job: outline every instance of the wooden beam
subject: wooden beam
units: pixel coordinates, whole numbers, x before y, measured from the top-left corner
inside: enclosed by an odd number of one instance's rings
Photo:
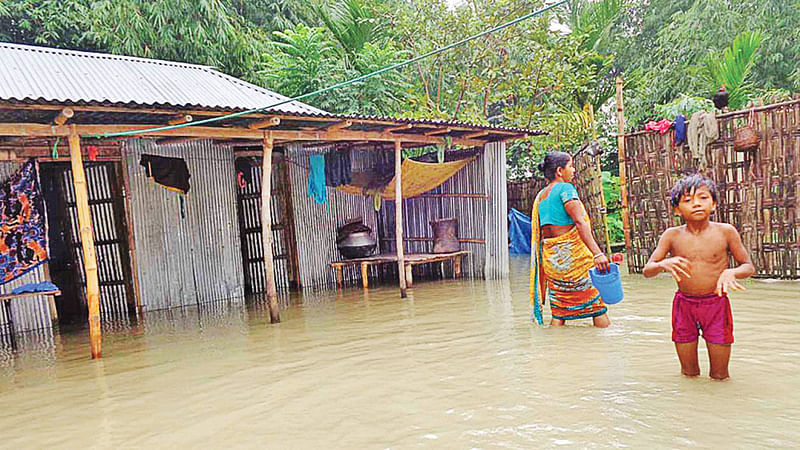
[[[193,116],[189,114],[182,114],[184,115],[179,115],[171,119],[166,123],[169,125],[176,125],[178,124],[192,122],[193,118]]]
[[[393,142],[397,140],[404,142],[427,144],[442,144],[446,141],[442,138],[417,134],[404,134],[400,135],[383,132],[370,132],[345,130],[327,131],[312,131],[274,130],[273,139],[283,141],[360,141]],[[201,126],[190,126],[174,129],[157,131],[139,135],[132,135],[128,138],[145,136],[150,137],[188,137],[208,139],[245,139],[258,140],[262,138],[261,131],[242,128],[205,127]],[[0,123],[0,136],[47,137],[68,136],[70,131],[67,127],[25,123]],[[93,136],[108,133],[142,130],[152,128],[152,125],[77,125],[78,134],[85,136]],[[465,146],[483,146],[485,141],[453,138],[451,142]]]
[[[441,134],[446,134],[451,132],[452,128],[447,127],[449,128],[443,128],[435,129],[435,130],[424,133],[425,136],[433,136]]]
[[[58,115],[54,120],[55,125],[65,125],[67,121],[74,116],[74,112],[72,108],[66,107],[61,110]]]
[[[482,137],[486,136],[490,134],[490,132],[486,130],[478,132],[469,134],[462,136],[462,138],[469,139],[479,138]]]
[[[349,120],[345,120],[334,124],[329,126],[324,129],[327,131],[334,131],[348,128],[353,125],[353,121]]]
[[[268,299],[268,305],[270,316],[270,323],[280,323],[280,315],[274,273],[273,246],[273,236],[271,218],[271,197],[272,159],[273,141],[272,132],[262,132],[262,151],[262,159],[261,212],[262,238],[262,243],[265,266],[265,277],[266,291]]]
[[[82,160],[79,133],[73,124],[68,139],[70,150],[70,158],[78,217],[79,231],[83,253],[84,267],[86,278],[86,293],[89,315],[89,328],[92,359],[101,358],[101,336],[99,306],[99,289],[98,268],[93,235],[91,217],[88,200],[87,182]]]
[[[412,128],[413,128],[413,124],[403,124],[405,125],[396,126],[384,129],[382,132],[386,133],[390,133],[398,131],[408,130]]]
[[[400,140],[394,141],[395,153],[395,221],[396,245],[398,268],[398,273],[401,298],[407,298],[407,293],[404,251],[403,228],[403,212],[402,189],[402,146]]]
[[[202,110],[187,110],[144,108],[116,107],[108,106],[82,106],[75,105],[68,107],[77,112],[95,112],[141,114],[166,115],[184,114],[200,117],[220,117],[231,113],[227,112]],[[234,119],[266,119],[277,118],[286,121],[304,121],[329,122],[335,118],[320,116],[297,116],[286,114],[278,114],[267,112],[261,112],[242,115]],[[421,123],[398,125],[398,120],[358,119],[358,122],[363,124],[384,125],[392,127],[383,130],[383,132],[400,131],[416,127],[427,128],[438,128],[438,125]],[[0,101],[0,109],[27,110],[39,110],[58,111],[64,108],[63,106],[46,104],[22,104],[5,101]],[[452,125],[451,129],[455,131],[470,131],[475,129],[473,128]],[[516,131],[492,130],[496,134],[509,134],[520,135]],[[785,103],[790,104],[800,100]]]
[[[278,117],[271,117],[269,119],[252,123],[248,125],[248,129],[254,130],[268,128],[277,126],[281,123],[281,119]]]
[[[629,218],[627,190],[625,134],[624,136],[625,128],[624,104],[623,91],[623,79],[617,76],[616,82],[617,117],[618,125],[618,152],[619,174],[620,196],[622,211],[621,210],[624,236],[626,246],[626,250],[630,256],[633,251],[632,247],[631,232]],[[628,263],[629,271],[633,260],[629,259]]]

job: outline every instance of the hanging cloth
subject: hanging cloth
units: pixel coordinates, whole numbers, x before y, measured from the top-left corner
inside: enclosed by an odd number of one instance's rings
[[[318,204],[328,204],[325,174],[325,157],[320,154],[314,154],[309,156],[309,166],[308,187],[307,191],[309,197],[313,198],[314,202]]]
[[[674,145],[679,146],[686,142],[687,136],[686,118],[683,114],[679,114],[675,116],[674,127]]]
[[[719,138],[719,129],[714,112],[698,111],[691,116],[687,130],[687,138],[688,144],[694,159],[698,162],[699,170],[705,170],[707,165],[706,150],[708,145]]]
[[[648,122],[645,126],[645,131],[658,131],[662,135],[666,134],[673,124],[673,122],[667,119],[664,119],[660,121],[654,121]]]
[[[0,284],[4,284],[17,278],[46,261],[48,257],[48,248],[46,214],[38,173],[38,165],[34,159],[29,159],[20,169],[0,185]]]
[[[325,181],[327,186],[334,187],[350,184],[352,180],[350,151],[347,149],[335,150],[329,152],[324,155],[325,163]]]
[[[189,192],[190,186],[189,181],[190,175],[187,165],[184,159],[180,158],[165,157],[146,154],[142,154],[140,160],[140,165],[144,167],[146,172],[146,176],[153,179],[157,183],[170,190],[185,194]]]

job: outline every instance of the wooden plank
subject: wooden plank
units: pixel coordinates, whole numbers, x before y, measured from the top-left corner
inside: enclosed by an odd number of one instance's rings
[[[72,108],[66,107],[61,110],[53,122],[57,125],[65,125],[68,120],[74,116],[74,112]]]
[[[404,142],[432,144],[442,144],[446,142],[443,138],[418,134],[395,134],[383,132],[371,132],[344,130],[327,131],[321,130],[272,130],[274,140],[289,141],[351,141]],[[141,135],[133,135],[129,137],[188,137],[212,139],[242,139],[261,140],[263,136],[261,131],[235,127],[229,128],[198,126],[189,126],[179,128],[149,132]],[[0,136],[47,137],[69,136],[70,131],[67,127],[25,123],[0,123]],[[77,129],[81,136],[93,137],[108,133],[124,132],[151,129],[153,125],[134,125],[117,124],[113,125],[79,125]],[[456,138],[452,138],[452,142],[466,146],[479,146],[485,144],[485,141]]]
[[[180,114],[167,121],[168,126],[169,125],[176,125],[178,124],[192,122],[193,118],[194,117],[190,114]]]
[[[88,201],[88,194],[86,177],[81,155],[80,139],[76,126],[72,125],[69,137],[70,157],[77,206],[79,229],[83,252],[86,281],[86,295],[89,313],[89,327],[91,346],[91,355],[93,359],[101,358],[101,337],[99,307],[99,284],[97,259],[95,251],[91,217]]]
[[[250,129],[255,130],[273,127],[277,126],[281,123],[281,119],[278,117],[272,117],[268,119],[256,122],[249,124],[248,127]]]
[[[353,121],[349,120],[345,120],[326,127],[325,130],[327,131],[331,131],[340,130],[348,128],[353,125]]]
[[[277,300],[277,293],[274,272],[273,247],[273,240],[271,210],[271,199],[272,159],[273,141],[272,132],[262,132],[262,147],[263,151],[262,162],[261,211],[262,237],[262,242],[265,267],[265,279],[266,291],[270,316],[270,323],[280,323],[280,312]]]
[[[0,301],[8,301],[12,300],[30,297],[45,296],[59,296],[62,294],[60,290],[53,290],[49,291],[37,292],[30,293],[10,294],[6,294],[0,295]]]
[[[402,146],[400,141],[396,139],[395,144],[395,213],[396,250],[398,267],[398,274],[401,298],[407,298],[404,262],[403,220],[402,178]]]

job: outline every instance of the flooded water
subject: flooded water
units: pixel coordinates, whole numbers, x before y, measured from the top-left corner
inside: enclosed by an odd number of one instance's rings
[[[587,321],[556,330],[530,325],[527,295],[527,259],[513,259],[511,280],[497,282],[477,280],[421,282],[404,302],[391,287],[301,296],[282,315],[283,323],[271,327],[264,307],[246,307],[241,303],[217,304],[214,308],[153,313],[139,326],[105,330],[103,360],[91,361],[85,330],[22,338],[19,351],[4,350],[0,358],[0,446],[9,448],[54,446],[72,448],[146,447],[387,448],[695,447],[800,447],[800,283],[749,281],[747,292],[733,295],[735,337],[729,382],[709,381],[704,343],[700,345],[702,378],[682,378],[670,336],[670,306],[675,284],[668,278],[624,277],[626,300],[610,308],[611,328],[593,329]]]

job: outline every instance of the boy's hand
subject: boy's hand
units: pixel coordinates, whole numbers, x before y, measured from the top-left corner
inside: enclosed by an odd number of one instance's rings
[[[684,278],[691,278],[691,270],[690,261],[683,257],[677,256],[662,260],[658,263],[660,268],[663,270],[671,273],[676,282],[680,282]]]
[[[734,290],[737,291],[742,291],[747,289],[738,282],[735,276],[735,269],[725,269],[721,274],[718,280],[715,292],[718,296],[722,296],[722,295]]]

